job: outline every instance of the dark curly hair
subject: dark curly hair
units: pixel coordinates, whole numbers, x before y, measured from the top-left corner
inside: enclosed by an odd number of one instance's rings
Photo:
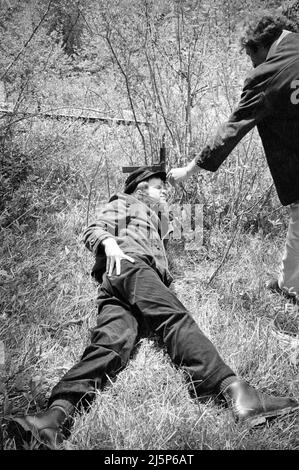
[[[265,14],[256,18],[247,18],[245,21],[243,26],[245,30],[241,38],[241,46],[243,50],[246,47],[250,48],[255,53],[260,46],[266,47],[270,47],[275,40],[279,37],[284,29],[295,31],[297,30],[296,24],[283,15],[273,16],[269,14]]]

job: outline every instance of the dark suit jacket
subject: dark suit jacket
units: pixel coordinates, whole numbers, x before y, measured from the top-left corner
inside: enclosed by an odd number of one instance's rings
[[[276,51],[263,63],[254,69],[245,81],[243,90],[239,104],[227,122],[220,126],[215,136],[196,159],[197,165],[207,170],[216,171],[232,150],[242,138],[246,134],[256,125],[260,134],[268,163],[281,203],[287,205],[299,200],[299,33],[290,33],[278,45]]]

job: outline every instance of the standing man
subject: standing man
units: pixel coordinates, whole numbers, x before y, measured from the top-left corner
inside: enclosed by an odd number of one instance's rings
[[[165,209],[166,195],[164,184],[166,172],[155,172],[145,167],[135,171],[127,179],[124,190],[112,198],[95,222],[86,229],[84,236],[86,247],[94,253],[96,262],[93,269],[93,275],[100,284],[98,296],[98,315],[97,324],[93,331],[91,341],[78,363],[71,368],[54,388],[50,397],[48,410],[32,415],[26,415],[13,418],[18,425],[52,448],[63,440],[62,426],[67,418],[81,405],[91,403],[96,389],[103,389],[108,377],[114,378],[127,363],[140,332],[155,332],[162,340],[173,363],[184,370],[198,396],[221,395],[231,408],[236,420],[252,423],[257,420],[280,416],[298,408],[298,403],[290,398],[281,398],[263,394],[238,377],[222,359],[212,343],[199,328],[192,316],[168,287],[172,279],[170,275],[163,242],[168,232],[167,226],[162,224],[157,214]]]
[[[251,58],[254,69],[245,82],[240,102],[225,124],[220,126],[213,138],[208,144],[186,167],[173,169],[168,174],[169,181],[172,183],[185,181],[188,177],[203,169],[215,172],[242,138],[256,125],[263,144],[267,160],[281,204],[289,206],[290,213],[290,221],[279,278],[274,280],[268,285],[269,289],[292,297],[299,296],[299,34],[286,29],[289,21],[283,17],[262,16],[259,20],[249,24],[241,41],[243,47]]]

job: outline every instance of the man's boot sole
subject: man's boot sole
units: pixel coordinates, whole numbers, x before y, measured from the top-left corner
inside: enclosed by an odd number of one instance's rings
[[[277,418],[292,414],[294,412],[299,410],[299,405],[295,407],[290,407],[275,411],[262,413],[255,417],[250,417],[243,419],[245,420],[240,420],[240,423],[249,425],[249,427],[254,427],[263,424],[268,420]]]
[[[45,428],[41,430],[38,430],[35,426],[31,425],[24,419],[20,417],[13,417],[9,419],[15,423],[16,423],[23,438],[23,440],[28,442],[28,433],[32,434],[31,435],[38,443],[43,445],[47,447],[52,450],[57,450],[60,446],[62,442],[62,436],[61,438],[61,442],[54,443],[46,441],[41,437],[40,432],[43,431],[45,432],[47,429],[51,431],[54,433],[58,434],[56,430],[52,428]],[[27,437],[26,435],[25,433],[27,433]]]

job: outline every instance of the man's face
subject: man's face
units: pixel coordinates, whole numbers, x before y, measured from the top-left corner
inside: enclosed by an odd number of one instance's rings
[[[152,177],[147,181],[148,183],[148,194],[155,202],[165,204],[167,201],[167,192],[164,181],[159,177]]]
[[[253,67],[255,68],[259,65],[263,63],[266,59],[268,54],[269,48],[266,48],[262,46],[259,46],[257,50],[255,51],[248,47],[244,48],[246,49],[246,53],[250,58],[252,62]]]

